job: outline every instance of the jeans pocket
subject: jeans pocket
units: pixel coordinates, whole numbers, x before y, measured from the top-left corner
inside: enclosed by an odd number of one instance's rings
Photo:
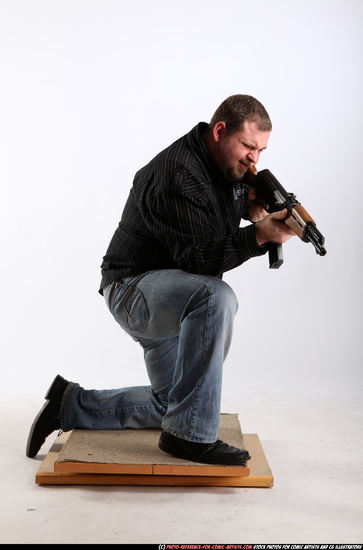
[[[147,327],[149,320],[149,313],[145,299],[142,293],[135,286],[126,286],[121,284],[116,290],[112,302],[112,312],[116,320],[126,331],[139,332],[143,332]]]

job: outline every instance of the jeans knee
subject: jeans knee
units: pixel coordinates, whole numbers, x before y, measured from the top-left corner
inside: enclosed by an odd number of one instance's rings
[[[232,319],[236,313],[238,308],[238,302],[235,293],[229,285],[220,279],[214,276],[204,275],[193,276],[198,280],[198,284],[187,302],[186,307],[184,311],[182,320],[191,313],[197,311],[201,311],[201,308],[207,308],[211,315],[221,316]]]
[[[211,286],[209,284],[209,289],[214,298],[216,305],[220,305],[223,310],[235,315],[238,309],[238,301],[235,293],[231,287],[227,283],[220,279],[216,279]]]

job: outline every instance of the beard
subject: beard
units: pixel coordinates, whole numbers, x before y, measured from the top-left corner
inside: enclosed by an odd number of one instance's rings
[[[224,173],[225,177],[230,181],[234,183],[237,183],[242,181],[248,169],[248,168],[243,166],[238,162],[237,164],[233,166],[226,169]]]

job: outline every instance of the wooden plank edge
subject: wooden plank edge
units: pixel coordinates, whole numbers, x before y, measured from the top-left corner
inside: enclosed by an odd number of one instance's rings
[[[153,464],[113,464],[93,463],[81,462],[65,461],[63,462],[55,462],[54,467],[54,472],[77,473],[90,473],[101,474],[105,473],[110,474],[136,474],[153,475]]]
[[[182,476],[207,476],[218,477],[222,476],[229,477],[247,477],[249,474],[249,468],[241,466],[229,466],[217,465],[213,466],[209,465],[190,465],[186,466],[182,465],[173,465],[153,464],[153,475],[165,475],[169,476],[173,475]]]
[[[43,472],[36,475],[36,483],[40,485],[122,485],[177,486],[207,486],[240,487],[273,487],[273,478],[266,476],[262,477],[212,476],[169,476],[159,475],[155,476],[145,475],[109,474],[79,474]]]
[[[189,465],[185,466],[181,464],[176,465],[164,464],[166,465],[156,464],[143,465],[137,464],[116,464],[94,463],[66,461],[64,462],[55,462],[54,467],[54,472],[69,473],[109,474],[111,475],[116,474],[159,475],[196,476],[209,476],[218,477],[222,476],[231,477],[247,477],[250,472],[249,467],[215,465],[217,466],[203,465]]]

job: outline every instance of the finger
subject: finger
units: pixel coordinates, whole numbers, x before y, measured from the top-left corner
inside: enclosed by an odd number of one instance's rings
[[[254,188],[250,188],[248,194],[248,199],[250,200],[254,200],[256,197],[256,192]]]
[[[288,211],[285,207],[283,210],[280,210],[271,214],[271,217],[274,219],[278,220],[282,220],[286,218],[288,213]]]

